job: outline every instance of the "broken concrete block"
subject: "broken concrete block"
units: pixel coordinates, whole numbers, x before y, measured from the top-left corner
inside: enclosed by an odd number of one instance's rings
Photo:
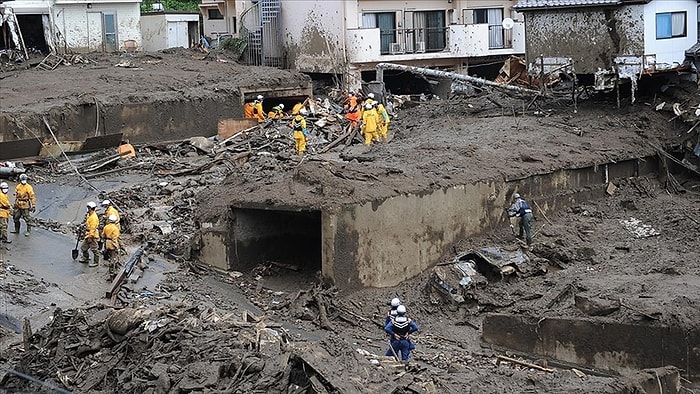
[[[281,338],[280,334],[276,331],[272,329],[268,328],[264,328],[258,332],[258,347],[259,351],[262,355],[268,357],[272,357],[280,354],[281,348]]]
[[[195,137],[190,137],[189,143],[196,148],[206,153],[210,153],[214,146],[214,142],[210,140],[206,137],[200,136]]]
[[[615,185],[611,182],[609,182],[606,188],[606,193],[611,196],[614,194],[617,189],[616,185]]]
[[[584,313],[591,316],[606,316],[620,309],[620,304],[618,300],[613,301],[605,299],[584,296],[584,295],[577,294],[575,297],[575,306]]]
[[[143,309],[126,308],[112,312],[107,321],[107,325],[112,332],[120,335],[124,335],[131,329],[140,325],[153,311],[148,309]]]

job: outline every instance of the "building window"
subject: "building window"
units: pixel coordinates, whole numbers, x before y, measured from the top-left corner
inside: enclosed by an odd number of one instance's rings
[[[208,19],[213,20],[220,20],[224,19],[223,15],[221,13],[218,9],[219,8],[209,8],[208,11]]]
[[[446,23],[444,11],[415,11],[413,24],[416,35],[416,48],[420,47],[420,42],[423,42],[425,47],[424,51],[441,51],[445,49],[446,45]]]
[[[382,13],[364,13],[362,19],[363,28],[379,28],[380,32],[380,52],[383,54],[390,53],[392,50],[396,52],[396,48],[392,48],[392,44],[396,44],[396,14],[393,12],[384,12]]]
[[[656,39],[663,39],[679,37],[687,37],[687,29],[686,25],[687,19],[687,12],[683,11],[684,12],[676,12],[660,13],[656,14]]]

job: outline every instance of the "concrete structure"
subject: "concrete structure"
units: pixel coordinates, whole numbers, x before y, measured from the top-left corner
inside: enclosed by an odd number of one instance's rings
[[[245,270],[263,261],[307,262],[308,266],[301,268],[320,272],[341,288],[393,286],[424,271],[435,263],[452,248],[453,242],[488,231],[502,219],[504,201],[515,188],[541,203],[544,210],[555,210],[573,203],[603,196],[608,181],[656,172],[657,167],[653,149],[649,149],[650,158],[624,160],[600,166],[561,170],[524,179],[487,180],[414,194],[401,194],[343,206],[321,207],[269,204],[259,201],[231,204],[227,214],[202,222],[202,239],[199,260],[223,269]],[[381,242],[376,241],[381,233]]]
[[[696,328],[667,326],[647,321],[634,324],[617,322],[615,319],[599,317],[592,319],[558,318],[556,317],[540,318],[517,315],[492,314],[485,318],[483,324],[483,339],[487,344],[575,365],[623,374],[629,374],[641,369],[672,365],[681,369],[685,379],[697,379],[700,375],[700,356],[696,347],[700,340],[700,332]]]
[[[168,48],[179,47],[188,48],[194,43],[199,42],[199,13],[167,11],[169,12],[160,12],[146,13],[141,16],[141,29],[143,41],[143,50],[148,51],[156,51]]]
[[[629,78],[647,73],[679,69],[685,61],[685,51],[697,42],[698,26],[697,0],[549,0],[519,0],[514,8],[524,14],[527,35],[526,56],[532,70],[539,72],[540,57],[571,59],[577,74],[593,74],[601,70],[616,71],[621,78]]]
[[[126,49],[123,42],[133,40],[137,47],[141,47],[140,14],[140,0],[16,0],[3,5],[12,9],[18,17],[19,24],[27,46],[47,51],[52,50],[62,53],[68,51],[77,52],[114,52]]]
[[[350,75],[349,85],[357,85],[363,71],[371,71],[378,62],[387,62],[442,67],[464,71],[470,65],[524,53],[525,47],[524,27],[519,15],[512,8],[512,0],[494,0],[430,2],[414,0],[320,0],[284,1],[275,0],[243,1],[205,0],[200,6],[205,19],[205,33],[213,38],[225,34],[237,36],[248,41],[249,47],[262,53],[263,64],[268,55],[267,51],[277,52],[278,48],[269,48],[278,45],[283,46],[286,66],[303,72],[342,75]],[[279,45],[275,40],[265,41],[271,35],[279,35]],[[277,29],[265,30],[266,25],[274,25]],[[236,20],[240,26],[239,32],[235,30]]]

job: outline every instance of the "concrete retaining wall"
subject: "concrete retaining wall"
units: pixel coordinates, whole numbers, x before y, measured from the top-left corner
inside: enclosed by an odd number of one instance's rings
[[[324,275],[334,280],[339,287],[384,287],[393,286],[408,278],[413,277],[440,260],[456,241],[491,230],[506,223],[504,208],[508,206],[506,201],[516,189],[531,202],[537,201],[545,212],[554,211],[578,202],[603,197],[608,180],[651,173],[656,170],[656,162],[654,158],[646,160],[632,160],[577,169],[566,169],[521,179],[512,179],[501,181],[482,182],[429,192],[421,195],[403,195],[364,204],[344,207],[336,213],[327,212],[323,216],[322,266]]]
[[[96,104],[92,102],[79,105],[68,104],[64,106],[51,108],[46,117],[57,136],[61,141],[82,140],[96,134],[96,126],[99,134],[122,133],[134,143],[181,139],[193,136],[211,136],[217,134],[217,122],[221,119],[243,116],[240,96],[219,96],[189,101],[175,99],[159,101],[155,103]],[[48,141],[52,141],[52,137],[44,125],[40,114],[33,112],[28,114],[16,113],[0,113],[0,141],[35,138],[28,130]]]
[[[486,317],[483,323],[483,341],[489,344],[577,365],[625,374],[629,374],[645,368],[653,368],[671,365],[683,370],[682,375],[689,379],[700,378],[700,355],[696,347],[700,340],[700,330],[689,332],[683,327],[654,326],[647,324],[629,324],[601,319],[583,319],[549,318],[539,321],[519,316],[494,314]]]

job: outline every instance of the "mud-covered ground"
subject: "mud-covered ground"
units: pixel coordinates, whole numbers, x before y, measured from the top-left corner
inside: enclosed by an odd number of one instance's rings
[[[216,204],[200,198],[214,194],[222,205],[235,200],[284,202],[291,186],[301,204],[318,205],[374,198],[488,178],[510,178],[655,153],[658,146],[681,145],[691,125],[668,109],[672,102],[683,102],[684,108],[697,107],[696,89],[685,84],[616,109],[614,101],[603,98],[573,104],[563,100],[520,98],[493,92],[402,106],[393,118],[391,142],[368,149],[355,144],[319,156],[312,152],[301,162],[290,153],[294,142],[287,140],[286,154],[256,155],[246,160],[205,167],[196,173],[173,174],[177,169],[198,167],[207,155],[164,154],[138,146],[144,165],[109,177],[110,193],[137,222],[149,223],[172,219],[173,234],[166,235],[135,226],[127,238],[131,249],[149,239],[155,241],[153,253],[170,260],[173,266],[160,270],[165,279],[144,289],[134,284],[112,306],[109,300],[78,295],[58,298],[51,294],[57,285],[39,268],[23,269],[22,259],[31,259],[31,248],[42,248],[42,234],[25,241],[27,253],[1,265],[4,312],[22,307],[30,317],[50,310],[54,315],[25,343],[11,330],[3,330],[2,365],[73,392],[416,392],[520,393],[525,392],[619,392],[626,384],[621,377],[580,374],[570,368],[554,367],[551,373],[498,360],[505,353],[480,346],[481,322],[487,312],[517,313],[535,317],[584,316],[574,305],[574,294],[626,302],[610,319],[633,322],[653,316],[659,323],[697,329],[700,319],[699,178],[644,178],[619,181],[613,195],[555,212],[535,211],[535,244],[528,253],[548,260],[547,271],[528,277],[514,277],[475,289],[473,301],[457,306],[438,302],[429,295],[429,272],[391,288],[338,292],[312,273],[264,261],[249,273],[224,273],[196,264],[185,244],[194,237],[196,216]],[[275,78],[274,71],[243,67],[231,63],[192,59],[193,53],[181,52],[155,55],[145,71],[113,66],[120,58],[100,57],[91,65],[58,68],[66,84],[35,70],[6,72],[0,82],[3,107],[39,111],[99,90],[105,99],[127,101],[145,92],[190,95],[219,86],[254,85],[259,78]],[[388,342],[381,328],[388,300],[399,295],[420,327],[411,363],[405,367],[384,356]],[[89,187],[69,174],[31,167],[29,174],[48,187],[74,187],[54,206],[74,209],[70,198],[96,199]],[[483,236],[457,242],[454,253],[490,246],[514,250],[520,246],[504,220]],[[66,222],[39,212],[44,228],[65,236],[66,253],[74,246]],[[632,216],[653,227],[659,235],[637,239],[620,224]],[[39,390],[41,386],[3,370],[0,379],[6,390]],[[544,308],[540,301],[565,285],[575,289]],[[231,184],[237,184],[244,195],[231,195]],[[683,381],[685,388],[697,390],[697,383]],[[663,100],[670,102],[665,110],[656,110]],[[58,208],[46,212],[64,217]],[[32,81],[36,89],[20,89]],[[166,179],[171,186],[158,186]]]

